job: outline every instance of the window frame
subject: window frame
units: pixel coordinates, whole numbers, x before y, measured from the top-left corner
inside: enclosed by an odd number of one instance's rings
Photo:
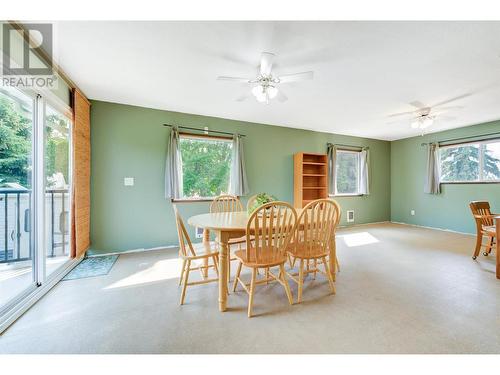
[[[179,132],[179,141],[182,139],[186,139],[209,140],[213,140],[225,142],[232,143],[233,139],[232,137],[229,137],[217,135],[203,134],[196,134],[184,132]],[[210,202],[214,200],[217,196],[211,197],[203,197],[191,198],[183,196],[179,198],[172,198],[170,202],[178,203],[201,202]],[[181,193],[184,194],[184,192]]]
[[[360,170],[361,172],[361,160],[360,156],[362,150],[358,150],[338,148],[335,152],[336,152],[335,163],[335,183],[334,181],[335,194],[329,196],[348,197],[355,197],[364,195],[359,192],[360,188],[361,178]],[[351,153],[357,155],[357,180],[356,193],[338,193],[337,186],[337,179],[338,175],[337,170],[337,157],[339,153]]]
[[[484,162],[483,157],[482,146],[487,144],[496,143],[500,143],[500,138],[495,138],[493,139],[482,140],[476,141],[471,141],[440,146],[439,148],[441,157],[441,150],[448,148],[454,148],[466,146],[471,145],[479,145],[479,177],[477,180],[469,181],[465,180],[449,181],[444,181],[441,179],[442,173],[442,166],[441,159],[439,160],[440,184],[496,184],[500,184],[500,179],[494,180],[485,180],[483,177],[483,168]]]

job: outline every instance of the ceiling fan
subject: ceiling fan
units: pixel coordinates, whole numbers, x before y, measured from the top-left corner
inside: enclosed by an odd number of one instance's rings
[[[274,98],[281,102],[285,102],[288,98],[278,87],[280,84],[314,79],[313,78],[313,72],[311,71],[285,75],[277,77],[272,74],[273,61],[275,57],[274,53],[264,52],[261,55],[260,67],[258,75],[254,78],[246,78],[223,76],[217,77],[217,80],[234,82],[247,83],[253,85],[251,92],[258,102],[267,104]],[[238,101],[242,101],[248,98],[250,95],[243,95],[236,99]]]
[[[392,114],[387,117],[411,116],[410,124],[413,129],[419,129],[423,130],[431,126],[438,117],[441,119],[454,119],[454,117],[442,115],[447,111],[464,108],[461,106],[450,106],[442,107],[445,105],[468,96],[471,94],[466,94],[437,103],[431,106],[427,106],[419,101],[410,102],[409,104],[416,108],[416,110]]]

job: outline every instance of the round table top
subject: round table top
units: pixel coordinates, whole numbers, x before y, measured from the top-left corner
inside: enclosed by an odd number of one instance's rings
[[[246,231],[247,222],[250,215],[245,211],[241,211],[237,212],[229,212],[211,213],[196,215],[189,218],[188,223],[193,226],[216,231],[224,230],[225,231]],[[301,209],[296,209],[297,214],[300,215]]]
[[[188,222],[190,225],[206,229],[232,231],[246,231],[247,221],[250,215],[245,211],[241,211],[239,212],[229,212],[211,213],[196,215],[189,218]]]

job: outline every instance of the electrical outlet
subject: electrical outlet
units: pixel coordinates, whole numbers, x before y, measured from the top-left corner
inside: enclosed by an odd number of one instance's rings
[[[410,212],[411,216],[415,216],[415,210],[412,209]]]
[[[349,223],[353,223],[354,221],[354,210],[347,210],[346,215],[347,213],[347,222]]]
[[[132,177],[125,177],[124,180],[124,186],[134,186],[134,178]]]
[[[196,227],[195,230],[195,238],[203,238],[203,235],[204,229],[200,227]]]

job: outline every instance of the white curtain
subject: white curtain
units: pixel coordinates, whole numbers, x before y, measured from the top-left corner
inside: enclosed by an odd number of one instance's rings
[[[370,154],[368,148],[363,148],[360,154],[360,184],[359,193],[365,195],[369,195],[370,193],[369,189],[370,179],[369,174],[370,176]]]
[[[230,183],[229,192],[234,195],[239,196],[247,195],[249,191],[245,167],[243,144],[242,137],[236,134],[233,136],[232,155],[232,162],[230,178]]]
[[[178,199],[182,197],[183,185],[182,160],[179,145],[179,130],[175,126],[171,130],[167,146],[165,174],[165,199]]]
[[[335,187],[336,181],[336,153],[337,149],[335,145],[331,144],[328,144],[327,147],[328,170],[328,191],[329,195],[335,195],[336,191]]]
[[[439,165],[440,161],[439,150],[439,143],[431,143],[428,145],[427,166],[427,175],[425,187],[423,192],[430,194],[440,194],[440,170]]]

